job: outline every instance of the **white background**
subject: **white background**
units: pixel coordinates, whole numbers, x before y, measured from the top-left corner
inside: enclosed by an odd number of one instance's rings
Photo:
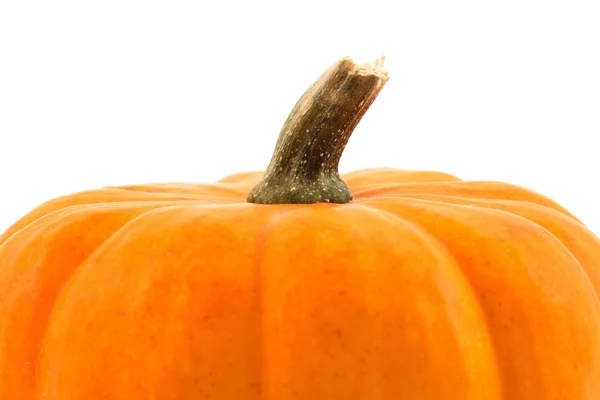
[[[550,196],[581,218],[595,233],[600,233],[599,145],[600,131],[600,3],[596,1],[454,1],[332,2],[282,1],[272,4],[256,1],[47,1],[5,0],[0,5],[0,231],[39,203],[56,196],[106,185],[171,181],[209,182],[234,172],[263,169],[269,161],[280,127],[300,94],[326,67],[347,54],[370,59],[385,53],[391,80],[354,133],[341,162],[341,172],[378,166],[446,171],[468,180],[501,180],[523,185]]]

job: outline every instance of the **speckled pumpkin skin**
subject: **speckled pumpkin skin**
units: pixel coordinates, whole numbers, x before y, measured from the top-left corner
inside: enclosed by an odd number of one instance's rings
[[[553,201],[526,189],[500,183],[463,181],[443,173],[373,169],[342,176],[355,198],[348,204],[261,205],[244,202],[261,173],[238,174],[213,185],[162,184],[99,189],[55,199],[30,212],[0,237],[0,398],[10,400],[195,400],[440,399],[507,400],[600,399],[600,240],[581,223]]]

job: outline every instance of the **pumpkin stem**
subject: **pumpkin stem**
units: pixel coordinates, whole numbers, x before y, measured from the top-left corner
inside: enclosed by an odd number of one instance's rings
[[[247,201],[252,203],[273,204],[307,204],[320,202],[345,203],[352,201],[352,194],[340,177],[338,171],[339,160],[351,134],[387,81],[389,77],[383,68],[384,57],[372,63],[357,64],[350,58],[341,59],[324,72],[320,77],[302,96],[294,107],[283,126],[270,163],[262,179],[249,193]]]

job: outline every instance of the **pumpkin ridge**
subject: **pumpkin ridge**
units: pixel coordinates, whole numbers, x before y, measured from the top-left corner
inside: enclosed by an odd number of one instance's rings
[[[275,228],[277,223],[283,215],[298,210],[292,207],[287,207],[273,212],[268,218],[258,234],[257,233],[256,250],[255,271],[257,286],[256,296],[258,297],[257,303],[259,307],[261,315],[260,321],[261,331],[265,333],[266,320],[267,318],[265,310],[267,310],[265,295],[266,279],[264,269],[264,258],[268,241],[271,231]],[[261,351],[260,380],[257,390],[262,394],[269,391],[267,386],[270,381],[268,377],[268,367],[265,360],[264,349],[266,348],[264,335],[261,335],[259,344]]]
[[[600,239],[581,222],[572,218],[557,210],[542,204],[527,201],[498,199],[463,198],[454,196],[427,194],[417,194],[413,196],[407,195],[401,198],[414,199],[448,204],[463,205],[503,211],[522,217],[541,226],[563,243],[567,249],[578,260],[600,299],[600,271],[597,263],[589,259],[595,259],[593,252],[590,248],[595,248],[600,252]],[[545,219],[542,221],[543,217],[551,218],[557,221],[556,225]]]
[[[510,207],[510,205],[520,205],[533,209],[538,208],[555,216],[562,218],[566,218],[576,224],[581,228],[589,231],[589,229],[579,220],[567,215],[561,211],[544,204],[526,200],[522,200],[498,198],[484,198],[456,195],[421,192],[410,192],[397,195],[387,195],[370,197],[366,197],[355,200],[356,204],[368,203],[371,199],[384,199],[392,201],[396,199],[409,201],[414,200],[451,206],[477,207],[485,209],[505,211],[520,217],[520,214],[513,212],[508,208],[499,208],[503,205]],[[524,217],[531,221],[530,218]]]
[[[166,230],[177,236],[178,232],[185,235],[185,231],[179,231],[180,226],[184,229],[191,226],[192,219],[191,221],[184,226],[178,223],[188,218],[193,218],[193,221],[208,217],[213,221],[218,221],[221,215],[231,218],[230,213],[224,213],[220,211],[227,208],[237,209],[236,215],[249,215],[250,225],[259,227],[259,229],[263,227],[256,221],[267,220],[273,211],[272,207],[260,209],[246,203],[233,204],[215,204],[214,207],[197,207],[196,205],[163,207],[145,212],[131,220],[124,226],[111,235],[112,236],[94,251],[80,268],[73,274],[61,292],[59,299],[56,302],[48,329],[54,331],[48,332],[47,329],[44,342],[44,357],[41,362],[39,377],[38,396],[42,397],[42,391],[45,389],[52,391],[57,389],[62,381],[61,377],[53,374],[53,363],[46,358],[49,353],[56,354],[63,350],[56,347],[57,343],[54,339],[57,331],[59,331],[65,326],[70,326],[71,331],[73,328],[79,332],[81,326],[74,327],[67,324],[57,323],[56,320],[63,318],[71,312],[69,308],[65,311],[65,307],[70,307],[74,305],[72,299],[82,297],[82,292],[74,289],[82,285],[87,285],[99,279],[106,283],[106,279],[113,280],[111,275],[114,270],[118,274],[122,273],[131,278],[132,275],[125,266],[135,259],[135,252],[129,254],[131,256],[126,263],[122,258],[117,258],[117,264],[119,264],[115,269],[109,267],[113,262],[103,257],[108,253],[109,257],[115,256],[113,249],[114,246],[135,246],[140,243],[138,239],[141,235],[145,240],[153,237],[154,233],[148,230],[152,223],[161,225],[160,221],[168,223]],[[118,307],[125,307],[123,309],[126,312],[137,313],[137,306],[152,303],[149,299],[151,299],[162,291],[155,292],[149,289],[153,284],[152,282],[160,282],[149,280],[147,288],[142,282],[138,283],[127,279],[114,287],[121,295],[124,293],[132,297],[125,303],[120,296],[115,297],[115,294],[108,291],[109,294],[105,299],[102,288],[97,286],[91,288],[92,296],[101,296],[99,301],[93,300],[91,303],[97,305],[97,315],[104,319],[107,313],[114,317],[118,313],[118,309],[115,309],[115,298],[120,298]],[[189,270],[208,271],[209,274],[213,271],[218,275],[226,269],[235,274],[234,268],[231,265],[212,265],[201,269],[191,268]],[[79,390],[83,390],[87,394],[93,393],[92,390],[97,387],[97,383],[89,380],[91,375],[80,375],[85,380],[81,382]],[[152,264],[154,258],[142,257],[144,265],[139,267],[149,271],[150,275],[154,269]],[[131,292],[132,290],[141,290],[142,296],[137,305],[130,309],[127,306],[131,300],[136,300],[136,295]],[[193,325],[188,325],[190,328],[198,324],[210,324],[212,320],[219,320],[213,315],[213,318],[207,322],[207,320],[195,320],[186,322],[189,324],[193,322]],[[115,387],[119,386],[119,379],[113,379],[109,383],[108,393],[114,393]],[[240,332],[229,332],[223,338],[244,338],[246,333],[238,335]],[[102,363],[98,363],[90,370],[97,379],[102,370],[98,369]],[[201,242],[204,236],[201,233],[210,233],[210,230],[204,232],[202,228],[196,232],[195,238],[198,238]],[[138,339],[148,341],[152,333],[144,330],[144,332]],[[229,300],[229,298],[222,299],[226,303],[245,305],[235,300],[235,297],[231,297],[234,300]],[[182,236],[174,241],[178,246],[185,245],[185,240],[182,240]],[[162,388],[162,381],[153,381],[153,388]],[[227,227],[231,224],[222,225],[224,232],[236,232]],[[71,363],[76,358],[78,363],[85,364],[85,361],[77,357],[71,357]],[[158,244],[161,250],[170,249],[159,241]],[[212,378],[219,378],[220,370],[215,370]],[[157,256],[170,258],[170,254],[156,253]],[[178,266],[174,265],[174,270],[186,269],[174,261]],[[169,270],[158,268],[159,274],[168,273]],[[175,299],[177,291],[164,299]],[[224,314],[223,317],[236,320],[233,316]],[[151,325],[160,331],[164,328],[158,325]],[[153,368],[146,369],[147,374],[152,374]],[[180,338],[184,342],[189,339],[186,335]],[[190,390],[192,386],[191,382],[186,385],[187,390]],[[219,245],[219,239],[212,240],[212,243]],[[128,381],[129,386],[135,386],[136,382]],[[241,236],[237,236],[240,241],[248,240]],[[147,387],[143,387],[142,382],[139,382],[139,388],[147,389]],[[210,278],[205,281],[210,289]],[[73,369],[71,364],[70,373],[78,373]],[[101,331],[105,331],[104,327],[95,327]],[[176,260],[177,253],[173,254],[173,260]],[[240,315],[245,316],[249,315],[247,311]],[[142,329],[138,321],[135,326]],[[145,246],[150,244],[148,242],[141,242]],[[212,359],[219,360],[218,354]],[[256,236],[251,233],[250,238],[253,239]],[[215,303],[214,307],[220,307],[219,303]],[[200,293],[200,299],[203,295],[201,292],[193,292],[193,293]],[[161,346],[158,346],[155,350],[160,351]],[[198,364],[196,359],[196,366],[202,366],[202,363]],[[117,257],[121,257],[124,253],[117,254]],[[115,283],[122,278],[116,277]],[[117,363],[110,363],[118,368]],[[119,356],[113,352],[112,357]],[[115,346],[109,346],[110,349],[115,349]],[[165,374],[168,374],[169,370],[164,371]],[[94,268],[93,273],[89,267]],[[215,293],[221,292],[215,289]],[[114,374],[115,368],[111,368]],[[204,384],[205,389],[209,385]],[[257,388],[253,385],[252,390]],[[170,320],[177,324],[177,321]],[[108,329],[113,325],[109,324]],[[91,275],[93,280],[89,280]],[[193,330],[188,333],[193,334]],[[225,367],[224,362],[221,367]],[[164,383],[168,385],[168,380]],[[162,398],[160,393],[157,395]],[[78,341],[77,344],[83,344]],[[140,227],[143,231],[139,231]],[[52,392],[55,396],[56,392]]]
[[[473,203],[464,204],[442,201],[433,200],[421,197],[429,194],[415,194],[415,197],[408,196],[396,197],[387,197],[387,199],[401,199],[410,201],[415,200],[419,202],[428,203],[441,204],[445,206],[463,208],[469,209],[473,207],[488,210],[494,213],[504,213],[536,225],[563,245],[566,251],[568,251],[579,264],[582,270],[587,274],[585,270],[581,265],[579,258],[575,256],[568,246],[550,230],[543,225],[532,219],[509,209],[492,207],[492,202],[520,203],[525,205],[538,206],[566,218],[573,220],[559,211],[541,204],[526,201],[499,199],[473,198],[439,195],[450,199],[454,198],[463,200],[472,201]],[[378,210],[373,205],[357,203],[366,206]],[[390,215],[400,217],[390,212],[382,210],[380,210]],[[577,220],[572,222],[580,224]],[[482,202],[479,204],[476,202]]]
[[[393,184],[429,183],[432,182],[443,182],[462,181],[457,176],[433,170],[411,170],[379,167],[381,168],[369,168],[356,170],[342,174],[341,177],[347,184],[351,191],[357,193],[363,190]]]
[[[40,353],[44,353],[44,347],[45,338],[48,333],[49,326],[54,318],[57,309],[60,305],[61,299],[68,295],[69,289],[73,284],[76,279],[78,274],[81,273],[82,267],[86,265],[88,261],[98,254],[102,252],[107,243],[110,243],[111,239],[120,232],[124,230],[138,219],[154,211],[159,211],[167,209],[180,207],[180,205],[176,205],[159,207],[146,210],[130,220],[107,236],[103,242],[101,243],[86,256],[73,271],[67,279],[63,282],[62,287],[59,293],[56,297],[46,320],[44,332],[40,345]],[[35,394],[33,400],[45,397],[40,391],[40,369],[37,367],[35,378]],[[79,204],[74,207],[87,207],[92,206],[89,204]],[[38,359],[38,365],[42,362],[41,355]],[[97,204],[91,204],[95,206]],[[108,203],[112,205],[113,203]]]
[[[485,380],[488,392],[493,392],[497,386],[494,382],[495,366],[488,354],[486,330],[480,315],[474,316],[479,306],[469,290],[465,291],[466,280],[456,264],[450,269],[437,269],[437,261],[444,265],[452,261],[441,248],[437,248],[411,224],[401,222],[364,207],[350,203],[333,208],[324,208],[321,217],[312,218],[314,208],[301,208],[296,215],[286,214],[285,222],[278,226],[269,251],[270,265],[273,269],[279,263],[293,276],[273,277],[282,274],[271,271],[270,282],[278,293],[279,299],[284,298],[294,303],[292,307],[279,310],[289,324],[296,320],[304,338],[292,341],[295,351],[288,353],[283,342],[279,347],[280,354],[279,359],[289,367],[301,364],[306,367],[295,367],[290,372],[306,381],[307,369],[318,367],[318,362],[303,355],[301,343],[313,344],[312,335],[321,336],[322,328],[328,330],[339,325],[345,332],[341,336],[351,335],[352,324],[363,327],[368,334],[368,343],[376,342],[378,333],[382,335],[382,347],[374,348],[384,351],[371,353],[370,368],[376,368],[380,361],[385,365],[410,369],[413,378],[419,375],[413,371],[424,369],[431,375],[432,370],[419,362],[425,358],[411,353],[414,370],[407,366],[411,364],[399,349],[409,349],[415,339],[397,340],[402,335],[423,337],[421,345],[434,339],[422,328],[430,321],[443,333],[441,340],[449,340],[451,321],[461,320],[456,331],[452,330],[452,344],[442,351],[437,343],[427,352],[436,366],[441,352],[452,358],[456,354],[467,355],[453,373],[447,375],[440,387],[440,392],[456,385],[461,394],[471,391],[473,397],[463,397],[480,400],[481,384]],[[389,396],[381,399],[398,398],[390,394],[413,385],[409,383],[392,384],[394,369],[382,369],[376,381]],[[406,322],[403,312],[397,311],[394,304],[403,303],[402,296],[393,282],[403,286],[408,284],[406,298],[412,299],[408,310],[417,306],[423,311],[406,318],[417,321],[417,326]],[[361,304],[368,305],[372,300],[376,306],[363,324],[358,314],[351,318],[347,315],[340,321],[339,315],[347,305]],[[353,354],[349,349],[338,354],[335,372],[330,364],[328,373],[337,378],[344,375],[348,364],[342,364],[340,358],[353,364],[361,353]],[[457,298],[469,300],[458,303],[467,310],[463,313],[453,308],[443,311],[443,320],[438,321],[435,316],[445,304],[453,303]],[[393,232],[404,235],[424,253],[420,256],[416,255],[413,244],[404,248],[402,237],[385,234]],[[368,250],[365,258],[350,256],[355,252],[361,253],[371,237],[377,250]],[[306,220],[306,225],[302,231],[312,233],[302,240],[303,233],[293,233],[294,227]],[[471,352],[465,350],[475,342],[475,337],[482,337],[481,346]],[[317,398],[311,390],[307,388],[299,398]],[[436,263],[424,265],[426,272],[419,272],[418,264],[432,259]],[[419,290],[416,282],[424,282],[424,295],[415,295]],[[303,254],[312,253],[325,258],[318,258],[313,262]],[[425,391],[431,396],[439,391],[429,388]],[[390,262],[385,265],[375,263],[387,258]],[[291,252],[284,257],[277,256],[283,250]],[[402,269],[395,268],[392,259],[402,265]],[[279,281],[287,288],[280,290],[277,285]],[[374,388],[368,393],[377,399]],[[433,314],[426,316],[428,309],[436,310]],[[486,377],[475,382],[474,376]],[[472,385],[466,385],[464,379],[472,381]],[[310,319],[315,314],[322,316],[317,319]],[[348,373],[355,374],[355,370],[349,368]],[[355,280],[362,275],[366,280]],[[401,256],[410,256],[411,262]],[[338,303],[341,298],[347,299],[342,303]],[[390,256],[384,255],[389,248]],[[364,389],[365,381],[359,385]],[[475,364],[481,367],[473,370]],[[325,397],[325,391],[318,391]],[[424,396],[421,398],[442,398]],[[324,236],[317,239],[313,235]],[[394,278],[390,282],[385,277]],[[394,351],[392,356],[387,351]],[[412,348],[418,353],[418,348]]]
[[[434,243],[445,253],[446,257],[450,258],[453,264],[457,266],[474,296],[477,297],[476,290],[473,286],[472,282],[463,270],[458,259],[443,240],[442,240],[423,225],[413,220],[409,217],[401,216],[387,210],[379,208],[375,205],[366,204],[362,203],[354,203],[354,206],[364,208],[380,214],[394,220],[410,226],[421,235]],[[486,332],[492,339],[490,342],[494,368],[497,362],[497,347],[496,342],[490,332],[490,322],[484,309],[478,301],[477,304],[482,319],[482,323],[486,328]],[[496,368],[495,375],[498,381],[504,380],[500,370]],[[503,399],[502,386],[497,389],[501,392],[497,393],[498,399]]]
[[[554,201],[547,197],[535,191],[516,185],[500,182],[494,182],[453,181],[449,182],[429,182],[388,185],[377,187],[360,191],[354,195],[357,200],[361,199],[381,197],[394,197],[397,195],[411,194],[409,195],[419,194],[423,195],[427,194],[448,195],[455,197],[470,198],[479,198],[486,199],[527,201],[531,203],[543,205],[556,210],[577,221],[580,221],[574,215]]]
[[[233,173],[227,175],[219,179],[216,183],[218,184],[237,183],[245,181],[251,179],[259,179],[264,173],[264,171],[258,170],[252,170],[254,171],[249,171]]]
[[[159,182],[157,183],[152,183],[136,185],[114,186],[108,186],[105,188],[120,190],[128,192],[136,192],[152,194],[159,194],[181,196],[205,196],[209,195],[215,199],[219,199],[219,196],[224,196],[222,200],[230,200],[234,199],[243,203],[245,193],[241,193],[232,188],[218,182],[210,184],[199,184],[179,183]],[[208,194],[203,192],[203,190],[224,192],[219,194]]]
[[[573,397],[576,392],[578,397],[589,390],[594,394],[600,385],[594,383],[595,377],[591,379],[582,372],[581,368],[572,367],[570,358],[579,357],[579,362],[585,360],[590,363],[589,370],[595,371],[600,369],[600,365],[595,355],[599,353],[599,348],[595,342],[586,341],[586,337],[600,337],[597,318],[600,308],[600,302],[587,275],[584,271],[579,261],[565,245],[550,231],[538,224],[524,217],[506,211],[481,207],[474,207],[415,199],[383,198],[372,198],[370,202],[360,203],[368,206],[400,215],[422,226],[426,230],[443,242],[456,259],[462,269],[466,272],[465,265],[471,264],[469,273],[465,272],[469,282],[473,282],[474,277],[480,280],[485,279],[492,288],[499,283],[511,291],[503,295],[503,301],[510,303],[508,293],[513,293],[529,301],[529,309],[536,304],[544,306],[544,314],[536,316],[533,310],[523,311],[524,304],[515,305],[503,312],[511,310],[516,313],[514,318],[521,319],[530,324],[535,320],[544,321],[545,314],[552,311],[555,317],[571,320],[567,323],[553,320],[545,321],[552,329],[544,333],[555,335],[568,336],[573,339],[567,347],[574,347],[559,356],[565,358],[564,363],[551,362],[553,366],[560,367],[564,374],[568,373],[577,376],[577,380],[572,380],[572,388],[567,385],[552,385],[554,390],[564,394],[536,392],[536,398],[562,398],[569,393],[568,398],[581,398]],[[439,228],[439,233],[434,232],[437,228],[437,222],[433,223],[432,219],[442,217],[442,221],[456,224],[467,232],[477,232],[484,229],[477,229],[467,230],[467,227],[476,227],[474,217],[466,217],[464,212],[475,212],[474,216],[484,217],[498,224],[498,228],[507,227],[518,228],[514,234],[520,234],[521,229],[527,234],[532,235],[543,234],[535,241],[529,238],[529,245],[543,248],[556,254],[553,259],[556,263],[561,259],[566,266],[570,263],[569,268],[560,267],[563,271],[570,270],[570,276],[576,281],[570,281],[567,286],[560,288],[551,286],[543,279],[556,279],[551,276],[546,277],[542,274],[539,266],[530,263],[537,261],[530,260],[528,264],[516,264],[527,271],[531,268],[537,275],[532,277],[515,275],[503,278],[491,275],[484,278],[487,270],[484,258],[480,260],[481,266],[473,263],[475,252],[479,252],[479,258],[482,250],[477,247],[486,242],[480,240],[473,244],[468,253],[462,254],[460,258],[455,252],[465,248],[461,241],[466,240],[462,237],[457,242],[457,233],[453,232],[445,225]],[[488,326],[493,327],[489,332],[498,354],[502,380],[507,388],[506,396],[510,399],[525,395],[521,391],[526,389],[524,377],[517,379],[514,375],[514,361],[507,358],[511,354],[523,360],[524,355],[513,349],[513,353],[507,353],[506,344],[510,343],[518,337],[507,342],[506,337],[510,331],[506,331],[501,318],[494,323],[491,319],[498,312],[492,299],[498,296],[498,292],[482,291],[485,287],[473,285],[475,295],[479,298],[481,303],[487,304],[484,309]],[[554,290],[570,302],[575,302],[575,293],[581,297],[577,302],[587,305],[586,311],[591,315],[584,318],[581,312],[570,314],[561,314],[550,308],[548,304],[540,303],[535,293],[531,295],[527,292],[519,292],[519,286],[507,279],[532,279],[533,288],[537,293],[542,294],[549,300]],[[537,367],[536,372],[530,378],[544,379],[538,382],[534,381],[530,383],[532,387],[545,388],[551,383],[549,370],[541,360],[549,357],[540,350],[540,342],[549,340],[549,336],[544,336],[542,332],[534,333],[537,329],[532,328],[536,342],[529,339],[529,344],[537,345],[537,353],[531,353],[538,361],[531,361],[531,366]],[[513,239],[510,243],[514,252],[522,245]],[[568,327],[576,323],[582,331],[578,332]],[[453,245],[456,249],[449,247],[446,240],[453,240]],[[496,271],[501,264],[494,264],[490,271]],[[537,251],[531,248],[525,254],[531,255]],[[497,259],[491,257],[487,262],[499,263]],[[496,231],[485,225],[487,233]],[[453,214],[452,210],[462,210],[461,214]],[[488,242],[487,247],[492,249],[493,242]],[[423,215],[416,215],[421,210],[425,210]],[[579,291],[574,290],[577,286],[581,286]],[[517,340],[510,346],[517,346]],[[555,280],[554,285],[562,283]],[[581,353],[585,347],[586,354]],[[505,343],[499,347],[501,341]],[[554,395],[563,397],[550,397]],[[445,233],[444,237],[439,235]],[[578,355],[574,355],[576,350]]]
[[[25,262],[35,262],[35,264],[24,264],[28,267],[15,276],[16,270],[9,276],[6,267],[0,281],[6,284],[13,282],[12,300],[7,303],[12,305],[7,309],[14,310],[14,301],[25,302],[29,313],[12,320],[10,327],[14,334],[25,334],[29,338],[16,350],[11,348],[10,360],[21,354],[31,358],[32,346],[41,349],[41,344],[57,298],[67,282],[80,266],[96,249],[93,244],[93,235],[91,241],[87,240],[89,232],[79,235],[84,245],[93,246],[86,251],[76,254],[82,249],[59,239],[76,228],[87,226],[91,220],[117,225],[121,222],[117,219],[107,220],[104,216],[120,214],[122,218],[128,218],[123,213],[136,214],[136,210],[143,209],[153,205],[125,205],[116,208],[111,204],[101,203],[93,206],[77,205],[58,210],[37,220],[14,235],[0,247],[0,252],[10,251],[9,255],[16,257],[10,265],[15,269],[19,266],[22,270],[21,259],[26,255],[25,251],[39,247],[42,252],[36,252],[40,257]],[[55,266],[56,270],[48,271],[50,265],[57,260],[48,257],[56,251],[55,246],[62,246],[72,250],[64,253],[71,256]],[[27,285],[42,285],[43,291],[36,290],[34,299],[22,297],[30,290]],[[26,275],[31,269],[35,273],[33,284],[22,280],[21,274]],[[32,382],[24,382],[19,386],[34,390],[35,372],[29,376]],[[29,358],[25,361],[32,369],[39,361],[39,356],[34,360]],[[0,382],[0,397],[3,390],[12,390]],[[0,331],[3,336],[9,333],[4,325]],[[91,230],[97,234],[99,228],[93,224]],[[36,333],[31,330],[34,325],[38,329]],[[101,245],[103,242],[101,237],[96,245]],[[9,376],[13,376],[18,370],[13,370]],[[57,281],[56,274],[63,274]],[[13,332],[16,328],[23,331]],[[17,246],[14,250],[8,246]],[[11,259],[4,258],[5,263]],[[51,231],[52,235],[44,235]],[[4,340],[0,343],[10,342]]]
[[[15,222],[5,231],[0,236],[0,245],[16,232],[20,230],[41,217],[63,208],[76,205],[88,205],[104,203],[129,202],[173,201],[180,200],[199,200],[209,201],[204,197],[185,195],[178,196],[164,193],[139,192],[108,188],[104,188],[78,192],[52,199],[39,205]]]
[[[27,224],[16,229],[9,235],[0,235],[0,251],[2,251],[2,247],[7,243],[11,241],[16,236],[20,234],[20,232],[37,223],[43,223],[46,219],[53,218],[60,214],[69,212],[72,206],[74,208],[79,205],[72,205],[52,211],[46,214],[44,214]]]

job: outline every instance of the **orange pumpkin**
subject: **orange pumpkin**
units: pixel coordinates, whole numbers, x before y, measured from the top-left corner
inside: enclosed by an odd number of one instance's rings
[[[236,174],[211,185],[161,184],[107,188],[74,194],[49,201],[22,218],[0,237],[0,398],[10,400],[267,399],[271,400],[362,399],[487,399],[600,399],[600,240],[564,208],[538,193],[505,183],[465,182],[445,173],[374,169],[338,176],[337,165],[349,135],[387,80],[380,64],[359,65],[346,58],[329,68],[299,101],[285,124],[267,173]]]

